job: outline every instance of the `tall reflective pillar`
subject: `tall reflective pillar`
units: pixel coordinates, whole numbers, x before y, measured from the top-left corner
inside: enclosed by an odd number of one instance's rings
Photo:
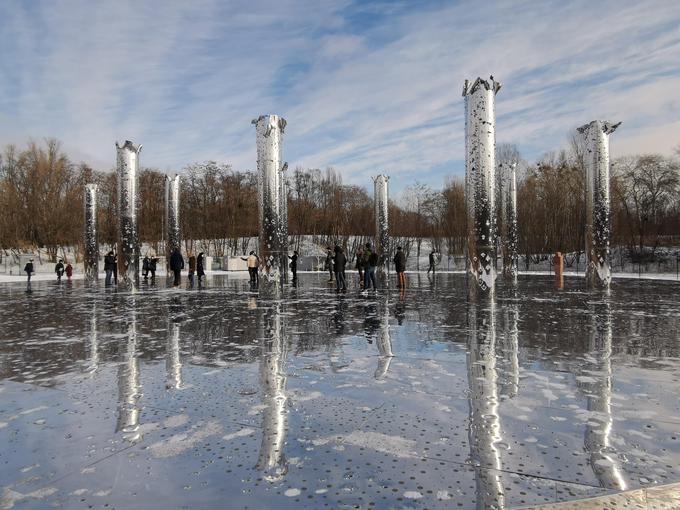
[[[285,174],[288,165],[282,161],[282,145],[286,121],[277,115],[263,115],[252,121],[256,128],[257,152],[259,217],[260,226],[259,245],[259,254],[261,262],[261,269],[266,277],[270,280],[286,281],[288,272],[288,236],[287,213],[287,190]]]
[[[585,152],[584,159],[586,174],[585,184],[586,188],[586,219],[585,248],[587,260],[586,277],[587,285],[592,288],[608,288],[611,280],[610,253],[609,245],[611,232],[610,207],[610,174],[609,151],[609,135],[614,132],[620,123],[615,124],[605,121],[595,120],[577,129],[583,135],[585,143]]]
[[[139,156],[142,146],[137,146],[128,140],[121,146],[117,143],[118,209],[119,222],[118,253],[118,274],[127,288],[132,289],[139,285],[139,265],[140,251],[138,225],[138,213],[139,197],[138,180]]]
[[[479,295],[494,296],[496,273],[495,264],[495,96],[502,85],[491,77],[488,81],[477,78],[471,86],[466,79],[463,90],[465,101],[465,111],[466,173],[465,188],[468,230],[467,242],[468,260],[468,289],[469,297],[474,297]]]
[[[180,176],[176,175],[173,177],[166,176],[165,181],[165,206],[166,244],[166,262],[169,266],[171,254],[176,250],[181,250],[180,212]]]
[[[503,274],[505,281],[511,284],[516,284],[518,271],[518,238],[517,205],[516,163],[509,163],[511,164],[499,165],[501,189],[500,197],[501,199],[501,239],[503,270]]]
[[[87,184],[84,189],[84,273],[86,281],[96,281],[98,278],[99,256],[97,214],[98,200],[97,202],[98,189],[98,185],[94,184]]]
[[[384,275],[388,274],[389,260],[389,220],[388,216],[389,204],[389,193],[388,188],[389,176],[381,174],[374,177],[374,196],[375,218],[375,248],[379,257],[379,265],[377,269],[378,273]]]

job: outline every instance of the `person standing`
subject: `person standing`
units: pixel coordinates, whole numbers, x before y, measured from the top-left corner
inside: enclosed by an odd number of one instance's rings
[[[294,252],[293,256],[289,256],[290,261],[291,259],[290,266],[293,276],[294,282],[297,278],[297,261],[299,256],[297,251],[294,251]]]
[[[203,252],[199,252],[196,263],[196,272],[198,281],[199,289],[202,283],[202,277],[205,276],[204,267],[204,257],[205,257]]]
[[[356,268],[358,272],[359,278],[359,284],[362,288],[364,284],[364,273],[363,256],[364,254],[363,247],[359,246],[356,252]]]
[[[366,243],[366,247],[363,258],[364,264],[364,290],[368,290],[372,283],[374,291],[377,289],[376,282],[375,272],[378,262],[378,253],[371,249],[370,243]]]
[[[71,264],[69,263],[67,263],[65,270],[66,275],[68,280],[71,280],[71,278],[73,274],[73,268]]]
[[[174,279],[173,286],[177,288],[180,284],[181,276],[181,271],[184,267],[184,260],[179,249],[175,248],[175,249],[171,255],[170,263],[170,267],[174,274]]]
[[[55,268],[55,272],[57,276],[57,281],[60,282],[62,277],[64,273],[64,267],[63,260],[60,259],[56,265]]]
[[[31,258],[26,264],[23,271],[27,273],[27,281],[29,288],[32,274],[34,272],[33,259]]]
[[[104,269],[106,274],[105,285],[110,286],[112,282],[112,276],[114,272],[115,266],[115,260],[113,251],[109,251],[104,259]]]
[[[346,292],[345,271],[346,261],[346,257],[341,247],[336,245],[334,249],[333,268],[334,268],[336,283],[336,293],[341,291]]]
[[[146,255],[143,259],[142,267],[142,271],[144,280],[147,280],[150,267],[150,261],[148,255]]]
[[[195,256],[190,254],[189,257],[188,261],[189,267],[188,276],[191,289],[194,285],[194,274],[196,271],[196,264],[197,264]]]
[[[332,282],[333,280],[333,254],[330,247],[327,247],[326,264],[326,268],[329,272],[329,278],[328,282]]]
[[[117,253],[114,253],[113,257],[114,261],[113,268],[113,276],[114,282],[117,286],[118,281],[117,276],[118,278],[118,262]]]
[[[156,257],[152,257],[149,262],[149,270],[151,273],[151,277],[153,283],[155,280],[155,274],[157,266],[158,259]]]
[[[246,261],[250,278],[250,282],[252,286],[256,286],[258,282],[258,277],[259,259],[253,250],[252,250],[247,258],[241,257],[242,260]]]
[[[405,274],[406,258],[401,246],[398,246],[396,253],[393,260],[396,272],[398,276],[398,288],[405,288]]]
[[[433,275],[435,274],[435,253],[433,250],[429,255],[429,267],[427,272],[428,276],[431,270]]]

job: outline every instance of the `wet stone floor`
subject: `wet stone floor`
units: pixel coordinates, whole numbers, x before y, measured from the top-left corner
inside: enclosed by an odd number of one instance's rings
[[[322,275],[302,274],[297,287],[287,286],[278,294],[264,287],[255,293],[241,276],[213,276],[203,289],[168,289],[165,280],[134,294],[75,283],[34,283],[30,294],[22,284],[0,285],[0,508],[509,508],[596,496],[622,490],[680,481],[680,305],[675,282],[615,281],[609,295],[587,292],[581,279],[567,279],[562,291],[547,277],[522,277],[516,290],[500,286],[495,304],[467,304],[463,275],[437,275],[436,280],[409,274],[408,288],[361,294],[353,284],[346,294],[335,294]]]

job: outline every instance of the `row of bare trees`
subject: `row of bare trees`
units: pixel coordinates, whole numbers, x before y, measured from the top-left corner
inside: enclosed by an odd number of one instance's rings
[[[79,247],[82,234],[82,190],[86,183],[99,183],[99,214],[100,242],[105,247],[114,245],[116,237],[116,177],[114,172],[96,172],[84,164],[74,165],[54,139],[40,144],[31,142],[23,149],[7,146],[0,159],[0,249],[23,251],[44,247],[53,260],[65,246]],[[547,155],[533,165],[525,163],[514,146],[499,146],[497,160],[502,163],[518,162],[518,191],[519,245],[527,263],[541,255],[560,251],[580,257],[584,244],[584,174],[582,148],[575,138],[567,150]],[[633,259],[653,259],[659,246],[675,244],[680,236],[680,164],[676,158],[652,154],[617,159],[613,164],[611,185],[613,244],[627,248]],[[181,199],[182,231],[187,250],[207,252],[217,256],[244,253],[249,239],[258,234],[257,181],[254,173],[233,170],[229,165],[212,162],[190,164],[182,170]],[[325,170],[296,168],[288,175],[289,227],[293,248],[300,248],[301,236],[313,236],[313,241],[322,245],[337,242],[346,245],[351,253],[374,232],[372,197],[364,188],[343,183],[340,174],[332,169]],[[395,241],[419,259],[424,240],[428,240],[437,252],[463,254],[466,235],[465,192],[462,179],[449,179],[440,191],[418,183],[406,187],[400,200],[390,204],[390,230]],[[142,168],[139,175],[140,203],[140,238],[160,254],[164,238],[164,212],[165,174],[151,168]]]

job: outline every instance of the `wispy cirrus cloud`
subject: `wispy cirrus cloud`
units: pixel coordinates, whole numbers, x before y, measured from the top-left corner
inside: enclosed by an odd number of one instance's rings
[[[680,76],[680,4],[671,1],[537,2],[344,2],[330,1],[224,2],[216,0],[193,2],[118,2],[113,10],[99,3],[73,0],[59,2],[10,0],[0,6],[0,144],[53,135],[62,140],[69,153],[106,169],[114,159],[113,141],[128,138],[144,144],[143,165],[176,170],[193,161],[211,159],[226,161],[241,169],[255,167],[254,132],[249,120],[262,113],[279,113],[288,119],[285,154],[291,166],[336,167],[347,181],[367,185],[370,175],[384,170],[394,176],[391,182],[398,189],[418,179],[439,186],[446,176],[463,172],[463,103],[460,95],[463,79],[493,74],[505,84],[497,99],[497,141],[515,143],[529,160],[564,145],[574,127],[599,117],[625,121],[612,140],[613,154],[654,151],[669,153],[679,142]]]

